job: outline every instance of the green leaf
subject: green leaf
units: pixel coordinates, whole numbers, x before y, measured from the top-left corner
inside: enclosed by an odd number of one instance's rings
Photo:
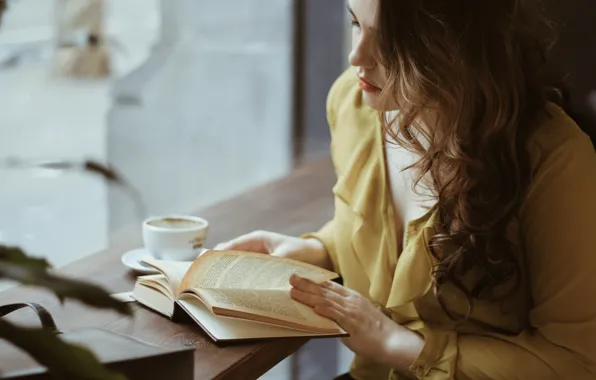
[[[122,177],[116,170],[115,168],[109,165],[104,164],[94,160],[86,160],[84,164],[84,170],[90,173],[96,174],[102,177],[107,181],[123,185],[126,185],[126,181]]]
[[[5,339],[25,351],[40,364],[46,367],[59,378],[70,379],[103,380],[125,380],[124,376],[111,371],[106,368],[100,363],[92,352],[85,348],[62,341],[58,336],[45,329],[20,327],[0,319],[0,337]]]
[[[20,264],[27,267],[37,269],[43,270],[51,268],[51,264],[46,260],[41,258],[35,258],[27,256],[25,252],[18,247],[11,247],[0,245],[0,262],[8,262],[16,264]]]
[[[118,301],[111,297],[107,291],[100,287],[86,282],[73,279],[68,279],[51,273],[46,270],[49,266],[46,260],[41,259],[29,258],[18,248],[0,246],[0,278],[5,278],[19,282],[25,285],[42,287],[51,291],[62,301],[66,298],[78,300],[90,306],[99,308],[112,309],[124,314],[130,315],[132,313],[129,304]]]

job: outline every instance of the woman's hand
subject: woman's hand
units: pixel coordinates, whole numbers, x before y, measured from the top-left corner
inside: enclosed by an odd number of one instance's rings
[[[332,269],[332,264],[328,254],[322,243],[316,239],[306,239],[265,231],[255,231],[250,233],[236,238],[230,241],[218,244],[214,249],[219,250],[235,250],[267,254],[282,257],[290,258],[322,267],[328,269]]]
[[[345,345],[357,354],[392,366],[397,369],[405,369],[414,362],[421,352],[424,345],[424,339],[417,334],[399,325],[384,314],[366,298],[356,292],[331,281],[317,284],[295,275],[290,278],[290,283],[293,287],[291,291],[292,298],[299,302],[312,307],[317,314],[332,319],[351,335],[343,340]]]

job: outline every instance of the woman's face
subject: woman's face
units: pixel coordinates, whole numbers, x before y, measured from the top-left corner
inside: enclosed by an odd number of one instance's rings
[[[363,91],[363,97],[366,103],[373,108],[382,111],[388,111],[395,108],[388,105],[382,105],[379,96],[382,89],[387,81],[387,76],[384,68],[378,61],[378,56],[374,42],[376,25],[375,19],[377,12],[378,0],[349,0],[349,9],[352,19],[352,49],[349,55],[349,61],[352,66],[356,68],[359,84]]]

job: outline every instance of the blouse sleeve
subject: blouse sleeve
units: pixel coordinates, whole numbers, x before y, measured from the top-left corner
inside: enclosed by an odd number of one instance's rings
[[[347,78],[351,75],[350,70],[346,70],[346,72],[335,81],[328,94],[326,105],[327,120],[333,140],[333,136],[336,122],[336,111],[341,101],[348,86],[346,78]],[[308,233],[301,236],[303,238],[316,238],[323,244],[332,262],[334,272],[340,274],[337,257],[337,252],[335,247],[334,236],[335,223],[333,219],[325,224],[318,232]],[[337,164],[334,157],[333,144],[331,150],[331,154],[337,176]]]
[[[334,238],[333,234],[334,228],[334,220],[332,220],[327,223],[317,232],[304,234],[301,238],[314,238],[319,240],[324,246],[330,258],[333,265],[333,271],[340,275],[337,257],[337,252],[335,248]]]
[[[521,217],[521,232],[526,255],[530,289],[534,304],[529,315],[531,329],[515,336],[488,333],[481,335],[465,335],[417,322],[407,327],[420,333],[425,339],[425,346],[422,353],[409,369],[410,375],[419,379],[435,380],[452,379],[596,379],[596,155],[589,139],[584,134],[577,134],[542,155],[535,170],[533,181]]]

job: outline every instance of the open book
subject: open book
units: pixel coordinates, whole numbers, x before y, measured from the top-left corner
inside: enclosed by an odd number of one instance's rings
[[[312,265],[289,259],[254,253],[234,251],[208,251],[193,262],[162,261],[149,259],[144,262],[158,270],[160,274],[138,277],[132,296],[140,303],[172,319],[177,303],[214,341],[221,341],[289,337],[323,337],[348,335],[334,321],[316,314],[313,309],[292,299],[289,294],[291,287],[288,280],[293,273],[315,282],[321,282],[337,278],[337,274]]]

